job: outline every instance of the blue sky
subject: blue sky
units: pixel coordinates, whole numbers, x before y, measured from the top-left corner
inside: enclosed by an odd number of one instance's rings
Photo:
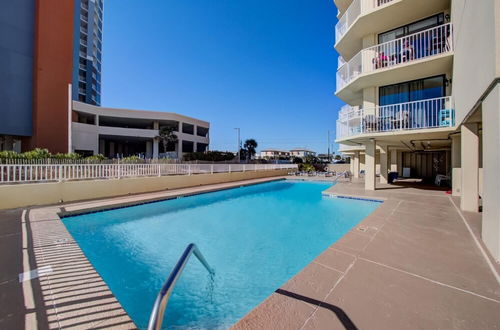
[[[236,150],[236,127],[240,127],[242,139],[255,138],[259,144],[259,149],[305,147],[326,153],[328,130],[332,130],[333,142],[337,112],[342,102],[334,96],[337,55],[333,48],[337,9],[331,0],[134,0],[105,1],[103,53],[102,106],[176,112],[209,121],[211,125],[211,150]]]

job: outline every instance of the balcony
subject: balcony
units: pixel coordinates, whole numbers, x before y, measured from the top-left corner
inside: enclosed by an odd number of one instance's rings
[[[348,60],[350,59],[363,48],[362,38],[370,34],[384,32],[437,13],[450,9],[450,0],[354,0],[339,21],[335,28],[336,42],[335,47],[341,56]]]
[[[452,54],[453,48],[453,33],[452,24],[450,23],[432,28],[367,48],[363,49],[350,60],[339,68],[336,75],[337,91],[338,96],[342,98],[347,102],[352,102],[354,98],[346,92],[340,95],[342,90],[347,86],[352,84],[357,79],[379,72],[386,72],[399,67],[404,67],[421,62],[424,60],[443,57],[444,54]],[[438,64],[434,66],[428,65],[424,68],[415,68],[412,70],[407,70],[399,77],[391,73],[384,76],[377,76],[375,81],[364,79],[367,81],[356,84],[355,89],[359,90],[368,86],[378,86],[393,83],[400,79],[405,79],[412,78],[417,79],[420,77],[414,75],[424,75],[438,74],[443,72],[443,66]],[[443,60],[442,62],[451,62]]]
[[[424,129],[453,128],[455,125],[455,115],[451,96],[382,106],[377,106],[372,108],[360,109],[356,107],[348,107],[340,111],[337,123],[336,140],[343,140],[361,135],[376,133],[393,132],[402,132],[415,131]]]
[[[395,0],[354,0],[339,20],[335,27],[335,36],[337,42],[345,35],[347,31],[353,24],[359,16],[377,8]]]

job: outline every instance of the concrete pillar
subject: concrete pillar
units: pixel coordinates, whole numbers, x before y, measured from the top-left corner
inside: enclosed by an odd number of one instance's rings
[[[159,130],[159,122],[158,121],[154,121],[153,124],[153,129],[155,130]]]
[[[156,159],[160,158],[159,157],[159,140],[155,138],[154,140],[153,138],[153,153],[152,157]]]
[[[483,158],[482,162],[483,166],[483,187],[482,200],[483,204],[482,225],[482,239],[496,261],[500,261],[500,177],[499,173],[500,165],[500,88],[498,83],[482,104],[482,136]]]
[[[461,128],[461,152],[462,158],[461,163],[462,167],[461,180],[461,209],[467,211],[478,212],[479,208],[479,184],[478,180],[479,176],[479,148],[478,123],[471,123],[469,124],[463,124]]]
[[[182,145],[182,140],[179,139],[178,141],[177,152],[178,159],[182,159],[183,154]]]
[[[387,146],[383,145],[379,145],[380,151],[380,183],[387,184],[388,182],[388,150]]]
[[[451,135],[452,144],[451,145],[451,164],[452,186],[452,196],[460,196],[461,188],[461,137],[459,134]]]
[[[378,88],[374,87],[363,88],[363,104],[364,114],[367,115],[376,115],[376,107],[375,109],[377,102],[377,89]]]
[[[390,172],[398,172],[398,150],[396,149],[392,149],[390,152]]]
[[[376,177],[375,173],[376,169],[376,164],[375,157],[376,147],[375,140],[369,140],[365,145],[365,190],[375,190],[376,184]]]
[[[153,144],[152,140],[150,141],[146,141],[146,147],[145,158],[152,158],[153,154]]]
[[[358,151],[357,150],[354,154],[352,161],[353,165],[353,174],[354,178],[359,178],[360,168],[360,152]]]
[[[115,156],[115,144],[114,142],[110,142],[109,145],[109,156],[110,158],[114,158]]]
[[[105,143],[104,139],[99,139],[99,144],[98,153],[104,155],[105,155]]]

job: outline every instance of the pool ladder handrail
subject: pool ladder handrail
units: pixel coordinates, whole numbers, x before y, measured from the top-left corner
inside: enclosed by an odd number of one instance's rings
[[[157,297],[151,314],[148,326],[148,330],[160,330],[162,326],[164,315],[168,301],[172,293],[177,281],[180,277],[191,255],[194,254],[212,276],[214,275],[214,271],[209,265],[204,257],[194,243],[190,243],[185,250],[164,284]]]

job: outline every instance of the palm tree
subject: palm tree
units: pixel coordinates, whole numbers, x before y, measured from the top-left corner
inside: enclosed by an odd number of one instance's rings
[[[247,139],[244,144],[244,148],[246,151],[247,161],[253,156],[256,154],[256,149],[258,145],[258,144],[255,139]]]
[[[167,153],[167,145],[170,143],[176,143],[178,140],[177,136],[174,132],[174,128],[172,127],[166,126],[161,128],[159,134],[158,138],[163,142],[163,145],[164,153]]]

